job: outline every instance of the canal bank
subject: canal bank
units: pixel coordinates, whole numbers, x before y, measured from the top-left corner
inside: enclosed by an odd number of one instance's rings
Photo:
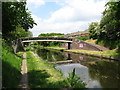
[[[120,61],[120,57],[118,53],[115,53],[118,55],[114,56],[111,54],[104,51],[105,52],[99,51],[94,51],[80,50],[65,50],[63,51],[69,52],[81,54],[87,55],[95,57],[97,57],[105,59],[116,60]]]
[[[118,53],[114,50],[102,51],[95,51],[85,50],[81,50],[73,49],[69,50],[65,48],[61,48],[57,47],[58,48],[54,47],[46,47],[44,48],[51,49],[61,51],[69,52],[81,54],[91,56],[105,59],[116,60],[120,61],[120,53]]]
[[[68,52],[66,52],[62,51],[62,52],[55,50],[49,49],[45,49],[39,48],[39,50],[36,50],[39,57],[43,59],[42,60],[50,62],[55,63],[56,67],[54,68],[59,69],[62,71],[64,77],[68,77],[69,74],[68,73],[72,71],[75,67],[76,73],[74,74],[77,74],[80,78],[83,81],[87,84],[86,88],[117,88],[119,87],[118,83],[119,85],[119,77],[120,77],[118,72],[120,72],[119,61],[111,60],[107,59],[103,59],[95,57],[87,56],[89,55],[84,55]],[[64,61],[69,61],[67,60],[71,61],[67,63]],[[60,62],[62,61],[63,63]],[[61,63],[58,63],[59,62]]]
[[[61,71],[56,69],[54,64],[47,63],[49,62],[44,59],[44,61],[41,57],[37,56],[36,55],[36,54],[30,51],[27,51],[27,58],[28,72],[29,84],[30,88],[61,88],[63,89],[67,87],[68,89],[68,87],[70,88],[74,88],[74,86],[71,86],[70,81],[63,77]],[[78,88],[85,88],[84,84],[83,86],[78,86]],[[46,55],[47,54],[43,55],[46,56]],[[76,85],[78,83],[74,84]],[[76,82],[78,81],[74,81]]]

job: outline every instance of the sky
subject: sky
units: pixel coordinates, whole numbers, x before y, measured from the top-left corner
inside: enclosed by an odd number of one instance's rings
[[[27,0],[27,7],[31,13],[31,15],[34,20],[37,24],[37,26],[35,26],[31,29],[30,30],[33,34],[33,36],[37,36],[42,33],[65,33],[63,34],[71,33],[79,31],[83,31],[87,29],[88,29],[89,26],[91,22],[99,22],[101,20],[102,16],[102,12],[104,11],[105,7],[105,5],[108,0]]]

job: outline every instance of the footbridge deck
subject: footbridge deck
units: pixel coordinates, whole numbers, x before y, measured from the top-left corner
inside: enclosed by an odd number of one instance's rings
[[[72,42],[72,39],[67,38],[55,37],[33,37],[29,38],[21,38],[20,40],[23,42],[27,42],[40,41],[51,41],[64,42]]]

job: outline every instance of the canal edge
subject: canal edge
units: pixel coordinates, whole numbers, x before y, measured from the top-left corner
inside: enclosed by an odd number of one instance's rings
[[[66,52],[70,52],[78,54],[86,55],[96,57],[107,59],[113,60],[120,61],[120,57],[108,56],[104,55],[100,55],[88,53],[81,52],[73,51],[63,50]]]

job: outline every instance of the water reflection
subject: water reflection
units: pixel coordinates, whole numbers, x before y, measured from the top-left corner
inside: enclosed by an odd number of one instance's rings
[[[87,67],[77,63],[73,63],[75,64],[69,64],[57,65],[56,67],[57,69],[61,69],[64,77],[68,77],[68,73],[73,71],[74,67],[76,71],[76,74],[81,77],[79,78],[86,83],[87,83],[87,86],[85,87],[94,88],[100,88],[101,87],[100,83],[96,80],[91,80],[88,70],[88,68]]]
[[[90,88],[101,88],[99,87],[106,88],[119,88],[120,84],[119,85],[120,75],[120,62],[116,61],[104,60],[102,60],[99,58],[92,57],[79,54],[70,53],[66,52],[62,52],[53,50],[42,49],[38,49],[40,50],[37,50],[37,54],[44,60],[46,60],[50,62],[57,61],[72,60],[72,63],[62,64],[56,64],[56,68],[61,70],[63,73],[64,77],[67,77],[69,72],[72,72],[74,68],[76,69],[76,73],[79,77],[80,75],[81,80],[85,81],[87,83],[87,87]]]
[[[65,57],[64,54],[59,51],[51,50],[43,49],[39,49],[37,52],[37,53],[43,60],[52,61],[58,61],[67,60],[67,59],[66,55]]]
[[[101,84],[102,87],[106,88],[110,87],[108,88],[119,88],[120,84],[119,81],[120,83],[120,63],[119,62],[109,61],[100,61],[102,62],[97,62],[94,64],[89,64],[88,68],[89,68],[90,77],[94,80],[98,80]]]

